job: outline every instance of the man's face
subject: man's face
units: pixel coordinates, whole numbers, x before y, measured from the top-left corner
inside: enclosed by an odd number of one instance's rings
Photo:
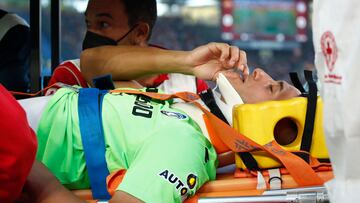
[[[249,75],[242,78],[237,74],[226,74],[226,76],[239,94],[245,103],[256,103],[271,100],[283,100],[292,98],[297,96],[301,93],[293,86],[284,81],[277,81],[273,80],[270,76],[260,69],[255,69],[252,74]]]
[[[131,29],[128,25],[128,18],[126,14],[121,0],[90,0],[85,14],[87,30],[106,37],[116,40],[120,39],[123,36]],[[119,44],[126,45],[133,45],[133,40],[130,32],[129,35],[124,38]]]

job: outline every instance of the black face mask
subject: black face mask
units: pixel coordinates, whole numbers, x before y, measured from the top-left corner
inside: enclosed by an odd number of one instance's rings
[[[83,41],[83,45],[82,46],[83,50],[96,47],[109,45],[111,46],[115,46],[128,35],[136,28],[136,25],[135,24],[130,30],[117,40],[114,40],[110,38],[103,36],[100,35],[90,31],[87,31],[85,37]]]

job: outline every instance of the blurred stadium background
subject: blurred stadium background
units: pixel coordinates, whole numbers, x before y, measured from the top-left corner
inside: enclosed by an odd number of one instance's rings
[[[277,79],[288,80],[288,72],[293,71],[299,72],[304,69],[313,69],[314,51],[313,52],[311,23],[312,1],[302,0],[157,0],[158,8],[158,19],[150,42],[171,49],[189,50],[197,46],[211,41],[226,42],[236,45],[247,52],[248,61],[250,68],[260,67],[264,69]],[[85,32],[84,13],[88,0],[61,0],[61,61],[78,58],[81,51],[81,45]],[[50,0],[42,0],[42,38],[42,75],[47,76],[51,74],[50,23]],[[0,0],[0,8],[18,14],[29,22],[29,0]]]

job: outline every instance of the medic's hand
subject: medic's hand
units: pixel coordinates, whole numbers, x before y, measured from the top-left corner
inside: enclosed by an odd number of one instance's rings
[[[23,202],[29,202],[52,203],[61,203],[65,202],[78,203],[87,203],[80,199],[71,192],[64,187],[48,169],[47,167],[38,161],[35,161],[29,174],[23,189],[23,193],[21,199],[17,200],[18,203]]]
[[[207,80],[211,80],[215,81],[219,72],[222,71],[232,69],[236,69],[242,72],[243,75],[248,75],[249,71],[247,63],[246,53],[235,46],[231,46],[227,44],[223,43],[215,43],[213,42],[206,45],[200,46],[191,51],[187,59],[190,64],[192,64],[192,71],[194,75],[201,79]]]

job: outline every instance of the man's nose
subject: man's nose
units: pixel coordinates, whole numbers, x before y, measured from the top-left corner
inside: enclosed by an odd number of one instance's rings
[[[256,68],[253,72],[253,79],[256,80],[260,80],[262,76],[263,70],[262,70],[258,68]]]
[[[257,80],[266,79],[270,79],[272,78],[261,69],[260,68],[256,68],[253,72],[253,76],[254,80],[259,81]]]

